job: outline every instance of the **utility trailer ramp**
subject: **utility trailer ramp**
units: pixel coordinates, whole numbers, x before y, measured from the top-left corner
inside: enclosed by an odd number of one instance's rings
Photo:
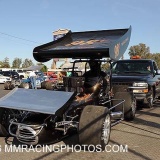
[[[37,47],[33,49],[33,55],[35,59],[36,60],[40,62],[46,62],[52,59],[53,58],[61,58],[90,59],[98,59],[105,58],[107,57],[113,59],[111,60],[116,60],[120,59],[126,50],[128,46],[130,40],[131,32],[131,27],[125,29],[103,30],[96,31],[74,32],[69,32],[63,37],[59,39],[42,45]]]
[[[25,89],[21,88],[16,88],[10,92],[5,96],[0,99],[0,107],[5,108],[15,109],[20,110],[30,111],[35,112],[49,114],[54,114],[57,110],[65,105],[67,105],[68,102],[69,104],[70,99],[74,98],[74,92],[53,91],[43,90]]]

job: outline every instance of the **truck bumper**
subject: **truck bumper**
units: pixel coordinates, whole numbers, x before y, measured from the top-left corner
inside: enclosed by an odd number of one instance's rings
[[[135,97],[137,101],[142,101],[147,102],[147,99],[151,97],[149,96],[152,94],[148,93],[138,93],[140,94],[136,93],[138,94],[134,94],[134,98]]]
[[[134,94],[134,95],[137,100],[142,100],[146,98],[147,98],[147,94],[143,94],[145,93],[141,94]]]

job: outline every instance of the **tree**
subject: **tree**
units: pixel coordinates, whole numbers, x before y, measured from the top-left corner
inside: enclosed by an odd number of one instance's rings
[[[153,53],[155,54],[151,54],[151,58],[149,59],[153,59],[157,64],[158,68],[160,68],[160,53]]]
[[[5,58],[2,64],[1,68],[10,68],[9,59],[10,58],[6,57]]]
[[[43,67],[39,70],[42,72],[47,72],[48,69],[46,65],[45,66],[42,62],[38,62],[37,65],[42,66],[43,64]]]
[[[20,67],[22,63],[22,59],[18,58],[15,58],[12,63],[12,68],[20,68]]]
[[[32,62],[33,61],[27,58],[23,61],[22,66],[22,68],[26,68],[31,66],[35,64]]]
[[[127,53],[131,56],[129,57],[133,56],[138,55],[142,58],[147,59],[149,58],[151,53],[150,52],[150,48],[145,45],[146,44],[140,43],[138,44],[140,45],[135,45],[130,47],[129,49],[129,53]]]
[[[0,68],[2,68],[3,64],[2,60],[1,62],[0,60]]]
[[[43,66],[40,71],[43,72],[47,72],[47,70],[48,70],[46,65],[43,65]]]

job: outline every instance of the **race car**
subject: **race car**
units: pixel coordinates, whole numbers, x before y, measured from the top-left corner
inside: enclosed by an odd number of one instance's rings
[[[34,48],[33,53],[34,58],[39,62],[46,62],[53,58],[73,58],[74,62],[72,71],[73,73],[71,77],[63,77],[63,90],[28,90],[20,88],[14,89],[10,95],[0,99],[0,133],[4,136],[12,136],[22,143],[30,145],[34,145],[46,143],[50,143],[52,141],[57,142],[57,140],[63,140],[66,136],[70,136],[74,133],[78,134],[79,145],[92,145],[93,147],[99,145],[104,150],[110,139],[111,127],[117,124],[123,120],[134,120],[133,111],[136,106],[132,101],[133,95],[127,92],[118,93],[118,94],[112,92],[112,88],[111,73],[109,78],[100,75],[93,79],[98,81],[91,87],[86,87],[86,82],[92,81],[93,77],[90,78],[84,75],[80,76],[74,76],[74,67],[76,62],[82,62],[89,63],[91,60],[99,64],[104,63],[102,62],[111,64],[112,61],[117,60],[123,55],[129,43],[131,31],[131,27],[126,29],[104,30],[97,31],[75,32],[69,32],[63,37],[55,41]],[[111,60],[104,60],[107,56]],[[125,103],[125,97],[127,97],[127,103]],[[121,95],[119,99],[117,95]],[[84,72],[86,73],[87,67]],[[101,68],[97,68],[98,71]],[[116,100],[114,96],[114,95],[116,95]]]
[[[19,76],[18,72],[14,71],[1,71],[1,74],[4,76],[11,77],[7,79],[9,80],[5,81],[4,85],[4,89],[7,90],[12,90],[14,88],[19,86],[21,82],[20,76]]]
[[[37,74],[36,79],[36,87],[40,89],[40,88],[44,88],[42,86],[42,84],[45,80],[46,79],[45,75],[41,72],[35,72],[36,76]],[[20,83],[19,88],[31,89],[32,88],[31,84],[31,80],[29,76],[25,79],[22,79],[21,81],[21,85]]]

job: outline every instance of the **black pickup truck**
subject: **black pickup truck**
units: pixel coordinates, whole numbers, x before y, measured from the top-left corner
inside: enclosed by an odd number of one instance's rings
[[[119,60],[115,62],[113,62],[112,67],[112,77],[113,87],[113,91],[115,94],[115,89],[119,91],[130,92],[136,100],[137,106],[144,105],[151,108],[153,106],[153,102],[157,99],[156,98],[160,96],[160,73],[157,66],[155,61],[150,59],[130,59],[128,60]]]

